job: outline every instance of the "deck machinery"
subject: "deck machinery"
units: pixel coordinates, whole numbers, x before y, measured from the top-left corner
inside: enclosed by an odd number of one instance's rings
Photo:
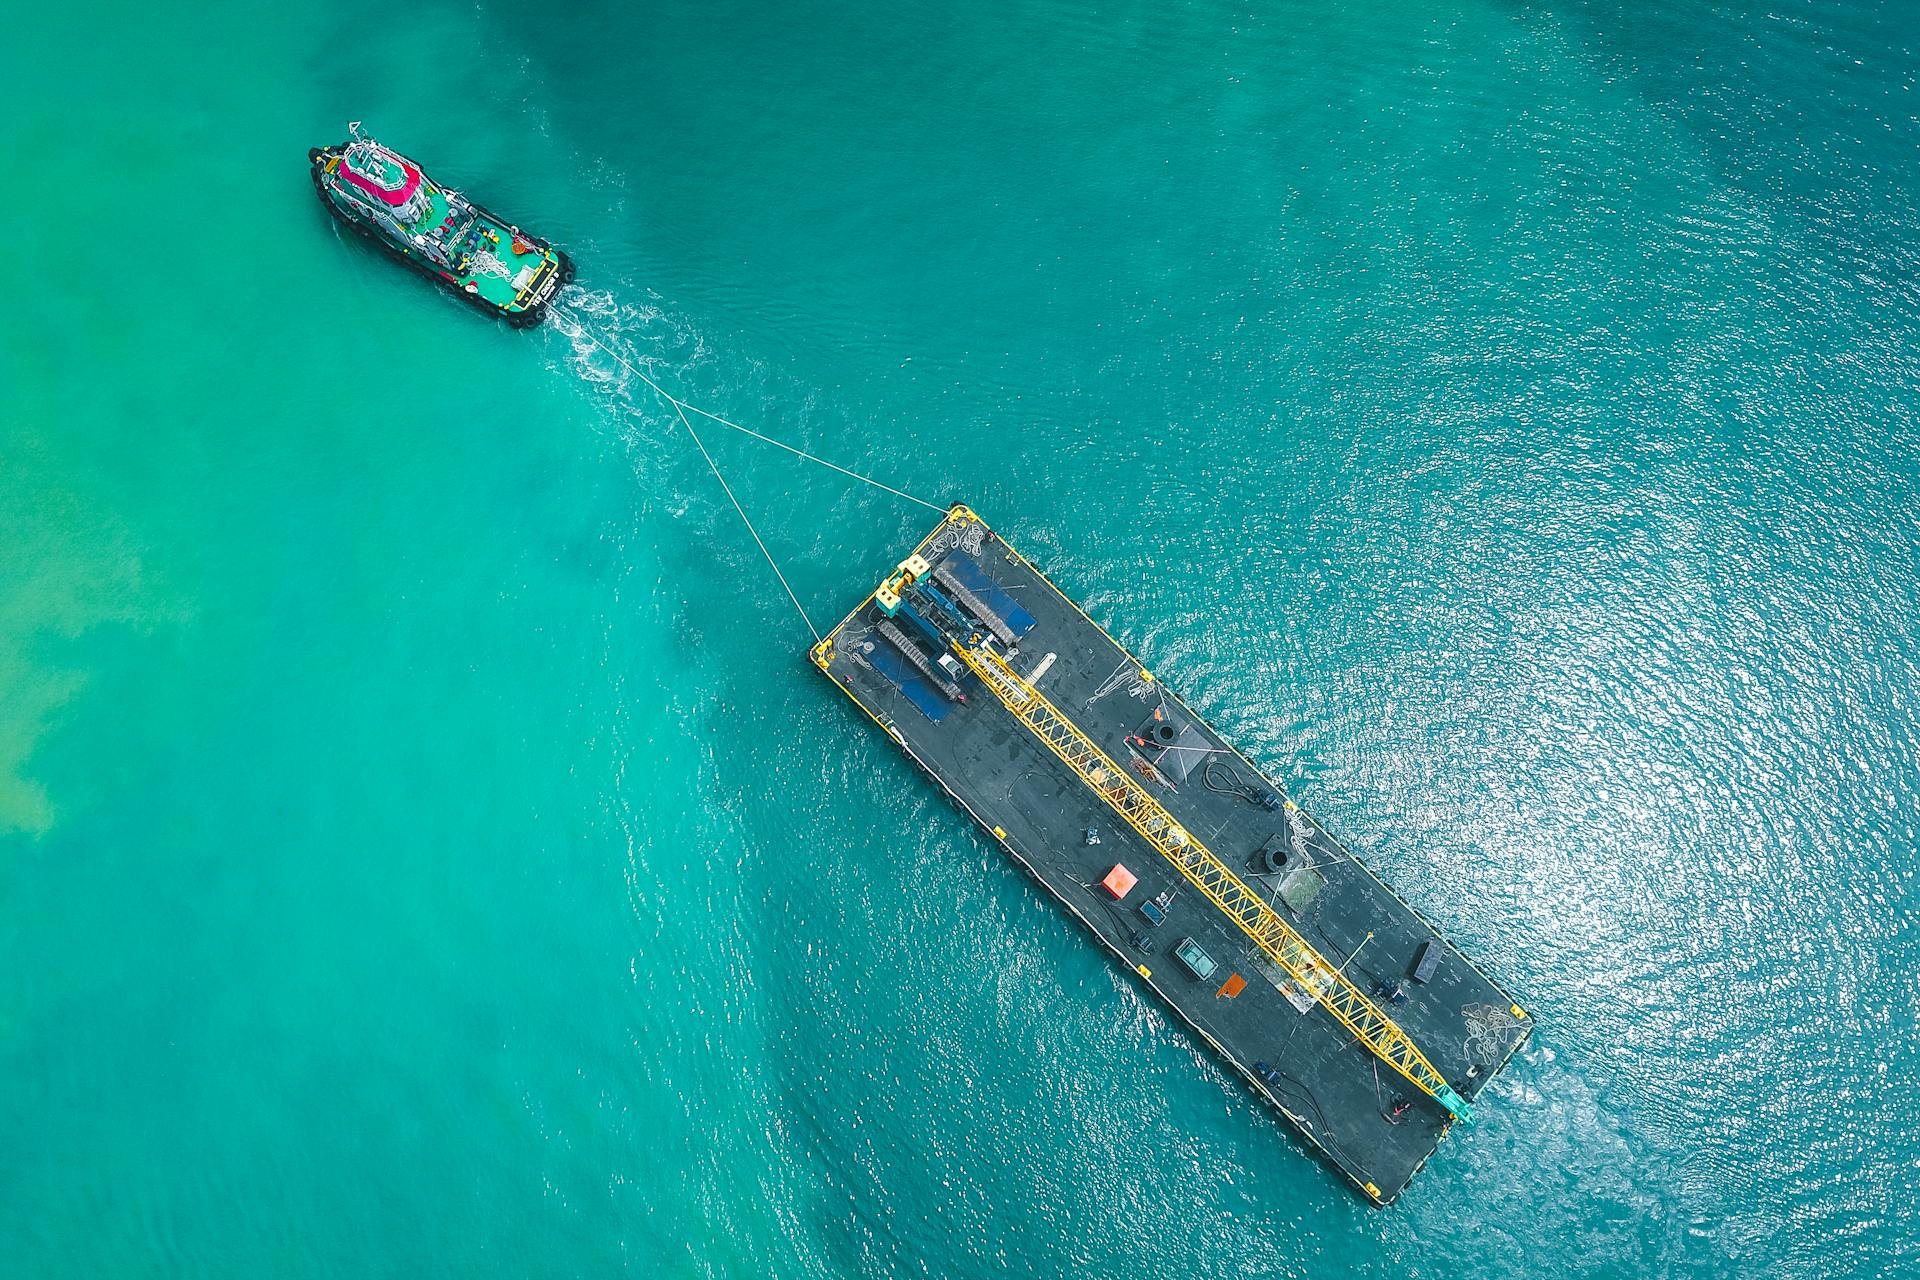
[[[1391,1203],[1532,1030],[1529,1015],[969,509],[958,505],[810,655],[939,786],[1173,1012],[1375,1204]]]

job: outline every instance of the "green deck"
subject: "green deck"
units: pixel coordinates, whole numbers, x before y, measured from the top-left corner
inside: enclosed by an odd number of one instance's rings
[[[556,261],[550,252],[517,253],[513,248],[513,236],[510,228],[482,214],[475,223],[476,235],[481,228],[490,228],[500,236],[500,244],[496,246],[483,243],[482,247],[506,267],[508,274],[506,278],[479,270],[476,265],[459,280],[462,285],[473,283],[480,295],[503,309],[511,309],[519,294],[512,283],[523,267],[532,266],[537,270],[544,263]],[[436,227],[446,218],[449,205],[443,192],[436,187],[429,193],[433,208],[424,225],[429,228]]]

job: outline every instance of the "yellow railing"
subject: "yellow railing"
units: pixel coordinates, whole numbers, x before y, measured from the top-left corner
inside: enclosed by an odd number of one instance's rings
[[[1004,705],[1206,897],[1246,933],[1257,946],[1362,1043],[1422,1091],[1437,1099],[1455,1119],[1471,1121],[1471,1109],[1411,1040],[1373,1001],[1325,959],[1268,904],[1200,841],[1179,825],[1161,804],[995,652],[979,644],[956,647],[959,656]]]

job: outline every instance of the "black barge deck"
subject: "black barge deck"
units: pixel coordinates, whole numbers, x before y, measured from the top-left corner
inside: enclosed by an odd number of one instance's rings
[[[970,510],[957,505],[885,582],[813,649],[813,660],[976,822],[1375,1205],[1393,1201],[1432,1154],[1451,1124],[1526,1039],[1533,1022],[1508,996]],[[1394,1030],[1386,1045],[1415,1044],[1422,1067],[1400,1070],[1362,1034],[1335,990],[1346,991]],[[1175,859],[1188,859],[1188,835],[1232,872],[1239,886],[1223,902]],[[1263,927],[1299,941],[1287,951],[1228,911],[1248,889],[1266,901]],[[1042,704],[1052,716],[1053,747],[1025,713]],[[1158,817],[1144,820],[1112,798],[1126,791]],[[1123,783],[1104,770],[1112,764],[1131,772]]]

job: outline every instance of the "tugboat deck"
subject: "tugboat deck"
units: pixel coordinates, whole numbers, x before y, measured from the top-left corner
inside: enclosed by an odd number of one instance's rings
[[[1474,1099],[1530,1034],[1532,1022],[1512,1000],[1041,574],[965,507],[957,507],[914,550],[926,562],[902,612],[889,617],[887,588],[866,599],[813,650],[813,661],[1126,968],[1375,1205],[1394,1201],[1434,1151],[1451,1123],[1449,1108],[1363,1042],[1221,908],[972,671],[942,669],[939,639],[913,617],[916,600],[945,608],[938,630],[967,625],[1112,761],[1131,771],[1168,816],[1219,858],[1328,964],[1368,995],[1463,1100]],[[1218,968],[1202,980],[1174,954],[1189,938]],[[1101,883],[1117,865],[1138,879],[1120,898]],[[1166,893],[1172,897],[1157,925],[1141,908]]]

